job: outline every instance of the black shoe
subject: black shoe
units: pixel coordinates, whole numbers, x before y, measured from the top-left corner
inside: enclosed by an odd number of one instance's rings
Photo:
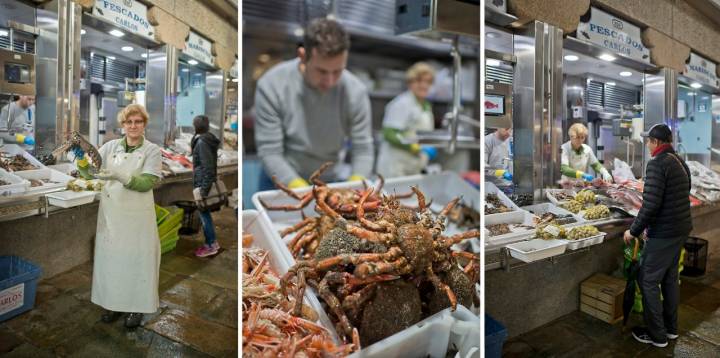
[[[137,328],[141,323],[143,317],[143,313],[129,313],[125,320],[125,327],[132,329]]]
[[[101,321],[105,323],[111,323],[117,320],[122,314],[121,312],[117,312],[108,310],[105,310],[101,317]]]
[[[663,342],[657,342],[653,341],[648,332],[646,328],[642,327],[636,327],[632,329],[632,336],[638,341],[642,343],[648,344],[652,344],[654,346],[662,348],[667,346],[668,344],[667,340]]]

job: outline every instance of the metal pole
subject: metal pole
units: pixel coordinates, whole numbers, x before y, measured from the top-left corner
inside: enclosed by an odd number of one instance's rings
[[[461,60],[461,56],[459,50],[459,37],[455,35],[452,45],[451,54],[453,58],[453,83],[452,94],[453,98],[452,105],[452,116],[450,120],[450,140],[447,150],[448,154],[453,154],[456,148],[458,127],[459,113],[461,103],[460,82]]]

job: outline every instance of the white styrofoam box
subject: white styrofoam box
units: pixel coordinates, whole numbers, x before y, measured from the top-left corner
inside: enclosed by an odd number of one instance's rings
[[[73,163],[60,163],[58,164],[52,165],[48,165],[47,168],[59,171],[60,172],[69,176],[71,176],[71,175],[73,171],[77,171],[77,166]]]
[[[46,194],[49,204],[60,207],[64,208],[68,208],[76,206],[88,204],[94,201],[96,196],[96,192],[90,191],[72,192],[74,191],[61,191],[61,192]]]
[[[471,357],[474,352],[478,352],[476,357],[479,357],[480,341],[480,320],[479,316],[474,314],[469,310],[463,306],[458,306],[456,312],[448,312],[454,319],[450,334],[448,347],[456,349],[461,357]]]
[[[441,358],[445,357],[448,348],[450,333],[454,319],[446,312],[450,309],[446,309],[415,324],[393,335],[362,349],[358,352],[354,353],[347,358],[373,358],[396,357],[424,357]]]
[[[562,204],[567,202],[569,200],[560,200],[555,197],[556,193],[560,193],[560,192],[568,194],[572,196],[573,196],[577,193],[574,190],[570,189],[545,189],[546,196],[550,202],[558,206],[561,206]]]
[[[0,186],[0,196],[8,196],[20,194],[25,193],[29,187],[30,183],[22,178],[1,168],[0,169],[0,179],[11,184]]]
[[[247,233],[252,234],[254,239],[251,246],[256,246],[268,252],[271,266],[276,272],[280,276],[284,275],[293,264],[288,259],[283,253],[283,250],[288,251],[279,239],[277,234],[265,217],[255,210],[244,210],[242,214],[243,233]],[[308,287],[305,291],[305,301],[317,312],[319,319],[319,323],[328,330],[338,345],[340,341],[330,319],[322,307],[312,288]]]
[[[27,171],[17,172],[16,175],[27,180],[49,180],[56,183],[45,183],[41,186],[35,187],[30,186],[27,191],[30,193],[50,189],[64,188],[70,180],[73,180],[74,178],[56,170],[47,168],[45,169],[31,170]]]
[[[528,263],[558,255],[564,253],[568,244],[566,240],[550,240],[535,239],[511,244],[506,246],[509,250],[512,257]]]
[[[553,213],[557,215],[571,215],[576,221],[575,223],[567,224],[568,225],[580,224],[586,222],[586,220],[578,215],[574,214],[563,208],[551,203],[543,203],[523,207],[520,209],[526,210],[532,212],[537,216],[541,216],[546,213],[549,212]]]
[[[15,144],[6,144],[0,147],[0,152],[4,152],[11,155],[16,155],[20,154],[33,165],[38,169],[44,169],[47,167],[44,165],[34,157],[19,146]]]
[[[522,236],[526,236],[534,232],[534,221],[536,216],[526,211],[519,209],[520,210],[510,212],[490,215],[485,215],[485,226],[486,228],[491,225],[504,224],[510,225],[510,233],[494,236],[486,235],[486,243],[502,241]],[[533,228],[519,227],[513,227],[512,225],[525,225],[530,226]]]
[[[509,208],[513,209],[513,211],[520,210],[518,206],[511,200],[500,190],[493,183],[489,182],[484,182],[485,190],[485,195],[492,194],[497,195],[501,202]],[[487,222],[488,218],[491,218],[497,215],[502,215],[507,213],[499,213],[497,214],[489,214],[484,216]]]
[[[606,235],[606,233],[602,232],[598,234],[587,238],[576,240],[564,240],[569,242],[567,248],[570,250],[575,250],[586,247],[599,244],[603,242]]]

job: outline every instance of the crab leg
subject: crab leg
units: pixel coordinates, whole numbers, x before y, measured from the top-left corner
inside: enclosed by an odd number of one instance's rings
[[[292,252],[294,256],[298,254],[301,249],[306,245],[316,239],[317,239],[317,233],[311,233],[306,235],[295,244],[293,248]]]
[[[452,209],[461,199],[461,197],[457,197],[448,203],[442,211],[441,211],[439,215],[443,217],[447,216],[447,215]]]
[[[315,228],[315,225],[308,225],[298,232],[288,244],[288,248],[293,248],[298,241],[299,240],[304,236],[310,232]]]
[[[475,254],[469,252],[461,251],[454,251],[450,254],[454,257],[460,257],[465,258],[471,261],[471,262],[475,261],[479,261],[479,257]]]
[[[350,336],[352,336],[354,327],[353,327],[341,306],[339,299],[334,295],[330,289],[329,283],[327,277],[322,279],[318,286],[318,293],[328,305],[331,311],[338,319],[338,328],[342,328],[339,331],[345,341]]]
[[[382,261],[378,262],[364,262],[356,266],[354,273],[357,277],[362,278],[367,278],[365,277],[381,274],[385,274],[390,272],[402,274],[407,267],[407,260],[403,257],[401,257],[396,260],[391,262]]]
[[[449,286],[442,282],[438,276],[432,271],[432,268],[428,267],[426,271],[427,276],[435,287],[437,289],[445,292],[449,299],[451,304],[451,311],[455,311],[457,307],[457,300],[455,294]]]
[[[305,196],[309,194],[309,193],[304,194],[306,195],[301,196],[297,193],[291,189],[280,182],[274,174],[271,178],[272,181],[277,188],[285,193],[291,197],[301,201],[303,200]]]
[[[264,200],[260,199],[260,203],[268,210],[289,211],[296,211],[301,210],[307,206],[312,200],[312,195],[307,195],[302,197],[301,201],[297,204],[293,205],[294,204],[280,205],[274,206],[267,203]]]
[[[389,233],[380,233],[365,229],[360,227],[348,225],[346,229],[347,232],[360,238],[368,241],[378,243],[385,244],[392,241],[394,237]]]
[[[453,236],[444,238],[444,246],[449,247],[466,239],[475,237],[479,238],[481,234],[480,231],[476,230],[472,230],[467,232],[454,235]]]
[[[324,186],[327,184],[319,179],[319,178],[322,173],[329,167],[333,165],[333,162],[327,162],[323,164],[314,172],[313,172],[309,179],[310,182],[318,186]]]
[[[392,260],[400,256],[403,252],[397,247],[392,247],[390,250],[384,253],[347,254],[339,255],[321,261],[317,263],[317,270],[321,271],[325,271],[335,266],[351,264],[356,265],[370,261]]]
[[[350,317],[356,319],[362,305],[364,304],[374,296],[375,291],[377,287],[377,283],[373,283],[364,287],[360,290],[346,297],[342,303],[342,307],[344,311],[348,312]]]
[[[292,226],[281,231],[280,232],[280,236],[283,237],[291,233],[293,233],[299,230],[305,226],[309,224],[316,222],[316,218],[308,217],[310,218],[306,218],[302,221]]]
[[[344,220],[341,215],[332,209],[325,201],[328,194],[326,186],[319,187],[317,186],[313,188],[313,193],[316,198],[316,203],[318,208],[324,213],[336,220]]]
[[[367,190],[361,198],[357,206],[356,213],[357,218],[363,226],[371,230],[376,231],[383,232],[387,232],[391,229],[389,227],[378,224],[366,219],[364,216],[364,204],[368,197],[372,194],[372,190]]]
[[[298,273],[298,281],[296,289],[295,301],[295,305],[293,309],[293,316],[302,316],[302,310],[304,293],[306,286],[305,270],[300,270]]]
[[[423,210],[425,210],[426,206],[425,201],[425,197],[423,193],[421,192],[417,186],[412,186],[411,189],[415,194],[417,196],[418,202],[418,209],[422,211]]]

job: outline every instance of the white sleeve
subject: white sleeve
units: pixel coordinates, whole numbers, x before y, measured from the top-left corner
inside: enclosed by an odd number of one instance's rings
[[[568,165],[569,167],[569,154],[567,150],[565,145],[562,145],[561,148],[561,165]]]
[[[410,125],[410,109],[405,104],[401,97],[398,96],[386,106],[383,121],[383,128],[391,128],[404,131],[408,129]]]
[[[484,145],[485,149],[484,158],[484,162],[487,164],[489,164],[489,159],[492,152],[492,145],[493,144],[489,143],[489,140],[487,136],[484,139]]]

